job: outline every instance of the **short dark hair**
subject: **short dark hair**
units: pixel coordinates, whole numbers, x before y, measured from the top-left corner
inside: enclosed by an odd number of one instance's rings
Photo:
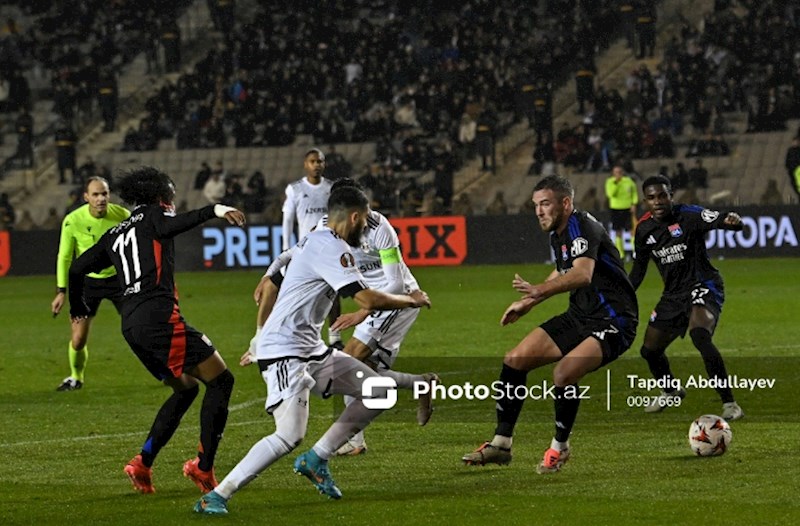
[[[557,174],[553,174],[545,177],[538,182],[535,186],[533,192],[544,190],[553,190],[560,198],[567,197],[574,198],[574,188],[568,179]]]
[[[320,149],[316,148],[311,148],[306,152],[304,156],[304,160],[308,158],[308,156],[314,153],[318,154],[320,158],[320,159],[324,161],[325,157],[325,155]]]
[[[328,215],[332,216],[342,212],[347,212],[353,209],[365,210],[368,209],[369,202],[367,197],[364,192],[357,188],[352,186],[343,186],[331,192],[328,202]]]
[[[331,187],[331,193],[339,188],[350,187],[356,188],[363,191],[362,185],[353,179],[347,177],[343,177],[334,181]]]
[[[671,184],[670,180],[663,175],[659,174],[654,176],[648,177],[642,184],[642,191],[644,192],[645,188],[649,186],[656,185],[664,185],[670,193],[672,191]]]
[[[117,185],[120,197],[126,202],[135,205],[144,205],[157,204],[162,201],[168,201],[172,196],[170,185],[174,186],[172,179],[165,173],[153,167],[143,166],[129,171],[124,174]]]

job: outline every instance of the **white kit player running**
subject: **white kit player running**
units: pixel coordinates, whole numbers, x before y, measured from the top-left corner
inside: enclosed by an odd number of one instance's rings
[[[362,401],[362,383],[379,375],[365,364],[346,354],[325,345],[320,338],[321,329],[336,294],[354,298],[360,308],[372,311],[431,306],[426,292],[417,290],[408,295],[389,294],[367,288],[350,248],[359,246],[369,213],[367,196],[357,188],[343,187],[333,192],[330,197],[328,226],[310,233],[297,246],[292,263],[287,269],[274,309],[258,338],[255,355],[268,389],[266,409],[275,419],[275,432],[258,441],[217,487],[199,500],[194,507],[195,511],[208,514],[226,514],[228,499],[270,465],[290,452],[302,441],[307,431],[310,393],[325,397],[335,393],[349,395],[358,399],[347,407],[314,446],[295,460],[294,471],[308,478],[321,493],[337,500],[342,496],[328,469],[328,459],[356,432],[364,429],[383,410],[367,408]]]
[[[282,250],[287,250],[293,245],[292,238],[296,222],[297,226],[297,241],[302,240],[308,233],[312,231],[318,222],[328,211],[328,199],[331,193],[332,181],[323,177],[326,165],[324,153],[315,147],[306,152],[304,159],[304,169],[306,176],[286,186],[285,198],[282,208]],[[329,325],[333,323],[342,311],[338,297],[334,302],[329,319]],[[339,332],[329,330],[329,343],[341,349],[341,337]]]
[[[342,330],[356,325],[353,336],[344,348],[345,352],[365,362],[382,375],[393,378],[400,389],[412,389],[417,382],[439,382],[438,377],[434,373],[410,374],[392,370],[404,339],[419,314],[419,309],[398,309],[371,312],[362,309],[356,312],[342,315],[332,327]],[[365,282],[370,288],[393,294],[409,293],[419,289],[419,285],[404,261],[400,250],[398,236],[386,217],[377,211],[370,210],[360,246],[352,250],[357,267],[362,274]],[[278,287],[282,278],[280,272],[291,260],[296,246],[279,256],[267,270],[258,287],[263,287],[267,279]],[[359,432],[337,451],[337,455],[359,455],[367,451],[363,432]],[[429,394],[420,396],[418,401],[417,420],[420,426],[427,424],[433,411],[432,398]],[[255,295],[261,306],[273,304],[277,288],[272,286],[267,292],[257,288]],[[242,358],[241,364],[246,365],[254,360],[255,344],[259,328],[249,350]],[[358,183],[347,177],[334,182],[333,189],[349,186],[359,188]],[[269,313],[268,309],[260,308],[257,326],[262,326]],[[324,228],[327,224],[327,214],[318,222],[316,229]],[[353,399],[347,395],[344,403],[349,404]]]

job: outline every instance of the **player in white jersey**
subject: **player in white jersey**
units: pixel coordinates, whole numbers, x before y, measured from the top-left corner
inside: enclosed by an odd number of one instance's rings
[[[287,185],[285,192],[285,198],[282,208],[282,249],[287,251],[292,245],[291,239],[297,222],[297,238],[298,242],[309,233],[327,212],[328,200],[331,191],[332,183],[329,179],[324,178],[325,164],[325,155],[320,149],[312,148],[305,153],[304,160],[305,177]],[[340,300],[336,299],[329,318],[329,325],[334,322],[341,312]],[[341,349],[341,337],[338,331],[329,331],[329,343]]]
[[[361,310],[341,316],[333,326],[342,329],[357,326],[353,335],[344,348],[345,352],[367,363],[382,375],[393,378],[399,388],[412,389],[415,383],[439,381],[434,373],[410,374],[391,370],[398,355],[402,342],[419,314],[417,309],[370,311]],[[356,265],[370,288],[389,293],[408,293],[420,287],[403,259],[396,232],[384,215],[371,209],[367,218],[367,225],[359,247],[353,249]],[[269,315],[278,288],[270,285],[281,280],[280,270],[291,261],[294,248],[281,254],[269,267],[258,287],[265,287],[265,281],[270,281],[268,290],[256,289],[255,296],[260,306],[257,326],[262,326]],[[358,433],[337,451],[337,455],[356,455],[366,452],[367,447],[362,433]],[[420,425],[426,425],[432,413],[432,398],[428,395],[419,397],[418,403],[417,420]],[[359,186],[353,179],[339,179],[334,184],[333,189],[345,186]],[[246,365],[252,362],[256,336],[250,349],[242,358],[241,364]],[[316,229],[327,226],[327,215],[318,222]],[[351,397],[345,397],[345,403],[352,403]]]
[[[343,496],[330,475],[326,460],[355,433],[361,430],[383,411],[371,401],[365,405],[362,392],[386,395],[386,384],[381,384],[379,376],[365,364],[342,352],[326,346],[320,338],[322,325],[336,295],[352,296],[359,307],[367,310],[409,308],[431,305],[425,292],[417,290],[408,295],[389,294],[367,288],[349,246],[358,246],[366,223],[369,203],[365,194],[356,188],[344,187],[336,190],[330,197],[328,226],[310,233],[298,244],[292,263],[288,268],[274,308],[258,339],[256,354],[268,391],[266,409],[275,419],[275,432],[256,443],[219,485],[196,503],[194,511],[210,514],[227,514],[227,500],[270,465],[293,450],[305,437],[309,415],[309,397],[311,393],[324,397],[334,394],[348,394],[358,399],[345,408],[339,417],[309,451],[300,455],[294,462],[294,471],[308,478],[321,493],[337,500]]]

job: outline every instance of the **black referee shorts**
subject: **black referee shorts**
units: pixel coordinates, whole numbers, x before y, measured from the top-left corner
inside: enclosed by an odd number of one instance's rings
[[[612,229],[617,232],[626,231],[630,231],[632,227],[632,216],[630,209],[618,210],[611,209],[610,212],[611,223]]]

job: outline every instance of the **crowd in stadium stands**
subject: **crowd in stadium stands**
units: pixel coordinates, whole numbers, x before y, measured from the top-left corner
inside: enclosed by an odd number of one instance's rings
[[[39,68],[46,70],[52,80],[49,97],[53,100],[53,112],[70,122],[89,111],[96,101],[105,81],[113,77],[114,70],[145,50],[150,55],[169,27],[174,26],[176,14],[190,4],[190,0],[171,1],[168,6],[157,0],[140,0],[136,2],[108,2],[99,0],[61,1],[43,1],[34,2],[15,2],[33,24],[23,29],[13,18],[6,21],[0,46],[0,76],[9,86],[10,94],[3,109],[8,112],[31,107],[31,90],[23,74],[26,69]]]
[[[568,72],[568,65],[578,52],[591,55],[608,45],[609,30],[617,20],[614,1],[548,0],[542,17],[537,17],[529,2],[518,0],[470,0],[457,6],[431,0],[412,2],[338,2],[331,0],[293,2],[290,7],[264,6],[246,23],[231,28],[212,50],[174,83],[166,85],[147,101],[147,115],[138,128],[127,131],[123,150],[154,150],[163,139],[174,140],[177,148],[280,146],[292,143],[297,135],[312,136],[316,144],[376,141],[378,153],[374,164],[359,174],[377,202],[400,211],[425,210],[426,187],[419,188],[410,173],[434,171],[439,182],[432,208],[450,209],[452,191],[444,183],[464,160],[480,154],[485,170],[494,170],[494,141],[512,123],[533,112],[526,105],[531,102],[521,87],[534,84],[537,75],[549,84]]]
[[[800,6],[774,1],[743,0],[738,2],[716,0],[713,12],[704,16],[702,33],[696,29],[696,23],[683,20],[680,34],[666,44],[663,59],[652,72],[644,62],[627,76],[624,90],[606,89],[601,85],[587,98],[582,120],[576,127],[564,122],[551,143],[549,137],[539,137],[534,153],[533,171],[539,174],[547,162],[558,162],[582,171],[609,171],[615,159],[629,160],[643,158],[674,158],[678,152],[676,142],[685,145],[686,157],[729,156],[730,148],[724,136],[733,130],[724,117],[729,112],[747,113],[747,132],[784,130],[787,118],[800,116],[800,46],[793,37],[800,23]],[[580,75],[592,70],[587,65],[579,65],[576,82],[580,88]],[[679,184],[686,184],[687,178],[678,173],[674,179]],[[706,178],[694,184],[689,178],[689,184],[707,186]]]
[[[452,176],[465,160],[480,157],[483,170],[495,169],[494,143],[509,125],[526,117],[536,132],[533,173],[539,173],[554,162],[587,171],[604,171],[621,160],[631,168],[634,158],[672,158],[683,145],[689,156],[729,155],[727,112],[746,112],[748,131],[781,130],[786,119],[800,115],[800,45],[793,37],[800,22],[800,7],[775,0],[718,0],[698,31],[697,20],[684,20],[681,33],[666,44],[663,59],[653,70],[644,62],[627,76],[624,88],[607,88],[595,81],[594,58],[616,34],[607,28],[619,26],[638,58],[653,56],[656,0],[542,0],[539,11],[523,0],[468,0],[458,6],[432,0],[410,2],[302,0],[283,6],[262,6],[245,20],[235,22],[234,3],[208,1],[217,36],[214,47],[191,68],[182,67],[176,13],[192,2],[183,0],[166,9],[156,0],[133,2],[17,2],[31,23],[22,31],[12,19],[4,23],[0,40],[0,110],[17,119],[18,131],[30,124],[23,115],[34,97],[22,71],[42,67],[52,76],[53,111],[67,124],[93,107],[102,108],[107,130],[114,128],[116,109],[100,96],[117,91],[113,71],[137,54],[144,51],[151,73],[180,72],[146,102],[147,116],[125,134],[123,150],[155,150],[165,138],[180,148],[276,146],[291,144],[299,134],[313,137],[314,144],[375,141],[377,157],[367,166],[329,172],[330,176],[356,175],[368,189],[375,205],[397,214],[425,214],[472,207],[471,203],[453,202]],[[582,112],[579,124],[562,123],[554,130],[551,93],[574,73]],[[16,156],[27,160],[30,146],[21,140]],[[267,197],[251,202],[251,208],[270,207],[272,200]],[[433,173],[433,182],[420,183],[418,173]],[[242,197],[262,187],[246,185]],[[164,67],[154,54],[163,48]],[[237,184],[225,181],[235,197]]]

